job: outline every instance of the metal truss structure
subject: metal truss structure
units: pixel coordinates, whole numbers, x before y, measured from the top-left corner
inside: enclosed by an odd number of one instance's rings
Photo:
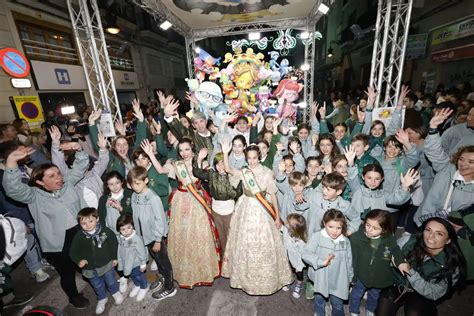
[[[89,91],[91,96],[93,108],[106,110],[121,120],[121,114],[108,54],[107,47],[100,17],[100,12],[96,0],[78,0],[78,6],[73,5],[73,0],[67,0],[67,4],[76,42],[79,49],[81,59]]]
[[[408,34],[413,0],[379,0],[378,5],[378,11],[375,29],[375,35],[370,78],[370,85],[375,87],[378,92],[377,97],[375,102],[375,106],[393,106],[397,105],[403,72],[406,44]]]
[[[309,32],[311,35],[310,39],[305,43],[305,59],[304,63],[309,66],[309,70],[305,71],[304,98],[306,106],[304,109],[304,122],[307,121],[309,113],[308,108],[313,103],[314,67],[315,41],[314,32],[316,23],[322,15],[318,10],[321,0],[316,2],[308,16],[301,18],[297,18],[237,24],[227,25],[209,28],[203,28],[191,29],[180,19],[175,15],[159,0],[131,0],[137,5],[152,15],[157,19],[167,20],[173,24],[173,28],[185,38],[186,52],[186,57],[189,78],[194,77],[194,67],[193,63],[196,45],[196,41],[211,37],[219,37],[248,34],[250,32],[265,32],[283,30],[291,28]]]

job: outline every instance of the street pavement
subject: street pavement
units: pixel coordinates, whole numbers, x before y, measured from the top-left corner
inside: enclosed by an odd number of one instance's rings
[[[198,287],[192,290],[179,289],[175,296],[161,301],[153,299],[150,292],[143,302],[139,302],[127,297],[122,305],[117,306],[113,304],[113,300],[110,296],[104,315],[124,316],[167,315],[244,316],[265,315],[278,316],[286,316],[313,315],[313,302],[305,299],[303,295],[300,299],[293,298],[290,292],[281,291],[269,296],[250,296],[240,290],[230,288],[228,279],[218,278],[212,287]],[[57,307],[69,316],[75,316],[94,315],[96,299],[92,288],[77,275],[78,287],[92,303],[87,309],[79,310],[69,305],[66,297],[60,288],[59,279],[56,272],[51,270],[45,270],[51,274],[52,278],[42,283],[37,283],[31,277],[22,262],[14,271],[13,278],[16,292],[22,294],[30,293],[36,297],[28,306],[49,305]],[[474,316],[474,309],[472,302],[474,295],[474,285],[470,284],[461,295],[454,294],[452,298],[442,303],[439,307],[439,315]],[[20,315],[25,306],[5,309],[2,315]],[[147,276],[151,282],[155,276],[153,272],[149,272]],[[130,282],[127,294],[132,286]],[[401,310],[398,315],[404,315]],[[360,315],[366,315],[363,311]]]

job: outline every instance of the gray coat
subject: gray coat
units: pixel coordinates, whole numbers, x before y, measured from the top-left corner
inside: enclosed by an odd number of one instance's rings
[[[358,175],[358,168],[354,166],[348,168],[348,183],[352,192],[352,198],[348,213],[346,215],[350,222],[348,224],[350,231],[354,232],[358,230],[360,225],[362,222],[361,215],[365,212],[372,209],[381,209],[391,211],[392,209],[387,208],[387,204],[398,205],[402,205],[410,199],[410,193],[401,189],[399,184],[393,191],[385,193],[383,189],[376,189],[372,190],[360,183]]]
[[[157,194],[149,188],[146,192],[139,194],[133,193],[132,198],[132,206],[134,223],[136,231],[142,238],[146,246],[156,241],[161,242],[163,237],[166,237],[168,233],[168,224],[166,214],[165,214],[161,200]]]
[[[423,144],[417,145],[417,152],[419,156],[420,164],[419,168],[418,169],[420,173],[420,177],[422,182],[422,188],[424,196],[428,195],[429,190],[431,187],[434,180],[435,174],[434,170],[431,163],[425,154],[424,143]]]
[[[314,283],[314,292],[322,295],[327,298],[330,295],[334,295],[344,300],[348,300],[350,282],[353,278],[352,255],[350,243],[348,238],[344,237],[337,243],[331,239],[322,235],[322,230],[311,235],[307,245],[303,248],[302,255],[302,259],[310,265],[308,272],[308,276]],[[331,254],[336,255],[327,267],[323,267],[323,262]]]
[[[443,134],[441,138],[442,146],[445,152],[450,156],[454,154],[459,148],[465,146],[474,145],[474,129],[467,127],[467,123],[462,123],[464,124],[459,124],[451,127],[446,130]]]
[[[98,159],[95,165],[91,170],[86,172],[83,178],[76,185],[76,190],[82,195],[85,187],[89,189],[96,194],[97,202],[103,193],[103,182],[101,177],[106,170],[110,159],[108,150],[100,150]],[[52,157],[52,161],[59,169],[65,177],[70,171],[64,160],[64,153],[59,150],[59,146],[55,144],[52,144],[51,153]],[[93,207],[97,208],[99,205],[89,205],[89,207]]]
[[[87,206],[81,196],[77,192],[75,186],[83,177],[89,165],[89,159],[87,154],[81,151],[75,154],[76,158],[74,162],[72,170],[64,178],[64,185],[62,189],[55,192],[48,192],[37,187],[31,187],[21,182],[21,173],[18,168],[12,169],[6,168],[3,179],[3,186],[7,195],[13,199],[23,203],[28,204],[31,214],[35,222],[35,227],[41,247],[44,252],[60,252],[64,245],[67,217],[67,212],[76,219],[78,213],[82,208]]]
[[[279,173],[276,177],[276,183],[279,190],[277,194],[280,213],[280,218],[285,224],[287,221],[287,216],[290,214],[295,213],[303,216],[308,223],[308,207],[307,203],[297,204],[294,191],[290,187],[288,183],[288,177],[284,174]]]
[[[128,239],[121,235],[118,238],[118,270],[123,272],[125,276],[130,275],[133,268],[140,266],[145,266],[148,258],[148,253],[140,236],[134,231],[132,235]]]
[[[447,210],[442,210],[447,199],[449,190],[453,183],[453,179],[458,167],[451,163],[449,157],[443,149],[441,143],[440,135],[436,134],[434,135],[428,135],[425,142],[425,155],[431,162],[436,174],[431,188],[420,206],[414,216],[415,223],[419,225],[428,218],[441,215],[445,215],[452,210],[460,210],[466,208],[474,203],[474,183],[459,183],[454,186]]]
[[[413,168],[418,165],[419,161],[419,156],[414,145],[411,150],[406,153],[401,155],[394,160],[390,161],[386,160],[383,156],[378,158],[378,160],[383,169],[384,173],[383,191],[385,195],[388,195],[396,190],[396,188],[400,186],[400,175],[401,173],[405,174],[408,170],[408,169]],[[388,207],[389,211],[394,212],[399,209],[396,207]]]

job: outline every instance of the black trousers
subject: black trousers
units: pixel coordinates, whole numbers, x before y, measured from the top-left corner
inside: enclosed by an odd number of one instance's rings
[[[402,295],[397,286],[393,286],[382,291],[380,296],[375,314],[377,315],[390,316],[396,316],[397,312],[400,307],[404,306],[404,316],[437,316],[437,310],[435,301],[426,298],[416,292],[407,292]]]
[[[161,247],[159,252],[153,252],[152,249],[154,242],[151,243],[147,246],[151,255],[155,261],[157,265],[159,273],[163,276],[165,281],[164,284],[164,289],[168,290],[172,289],[174,286],[172,266],[168,256],[167,250],[166,243],[162,241],[161,243]]]
[[[65,231],[66,233],[63,248],[61,252],[47,252],[43,253],[45,259],[55,268],[58,273],[60,277],[60,283],[61,287],[70,299],[79,295],[77,288],[76,281],[75,277],[77,269],[76,265],[70,258],[69,253],[72,240],[79,229],[79,224]]]

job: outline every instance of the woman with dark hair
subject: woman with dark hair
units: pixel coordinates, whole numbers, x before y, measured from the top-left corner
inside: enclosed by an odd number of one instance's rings
[[[456,232],[450,223],[444,219],[435,217],[427,220],[421,225],[421,232],[411,237],[402,247],[403,254],[410,267],[408,274],[403,275],[393,268],[394,286],[382,291],[375,314],[387,316],[396,315],[399,308],[404,305],[404,311],[407,316],[437,315],[436,302],[443,297],[455,286],[461,286],[464,282],[466,274],[466,263],[457,242]]]
[[[21,173],[18,167],[18,162],[33,153],[31,148],[21,147],[9,154],[6,163],[6,168],[3,179],[3,186],[7,195],[13,199],[23,203],[28,204],[30,212],[35,222],[35,227],[44,256],[60,275],[60,283],[63,290],[67,295],[71,304],[78,308],[84,308],[89,305],[89,301],[78,292],[75,279],[76,267],[69,257],[69,252],[72,240],[79,227],[76,219],[78,211],[86,206],[85,202],[75,189],[75,185],[82,179],[89,165],[89,159],[87,154],[83,152],[81,146],[77,143],[68,143],[68,149],[76,151],[76,157],[71,171],[64,177],[57,166],[49,163],[38,166],[32,171],[29,186],[21,182]]]
[[[14,120],[12,124],[13,126],[16,130],[18,134],[17,135],[18,138],[21,143],[26,144],[27,141],[30,136],[31,133],[30,128],[28,123],[25,119],[19,118],[18,118]]]
[[[133,150],[129,146],[126,136],[125,128],[122,122],[116,122],[115,127],[116,131],[120,134],[112,141],[112,145],[109,154],[109,164],[107,170],[109,172],[114,170],[119,172],[125,178],[128,172],[134,165],[131,156]],[[134,144],[133,149],[140,148],[140,144],[146,137],[147,133],[146,128],[147,130],[146,124],[144,121],[144,116],[140,108],[139,100],[135,99],[132,103],[134,113],[133,114],[138,120]],[[100,118],[102,111],[98,109],[97,111],[93,111],[89,117],[89,132],[96,151],[98,151],[97,139],[98,137],[99,131],[96,124],[96,120]]]
[[[202,188],[200,180],[193,176],[193,165],[195,158],[194,145],[190,138],[183,137],[178,145],[180,160],[166,163],[163,168],[170,178],[176,178],[180,186],[170,197],[169,229],[168,238],[168,254],[173,267],[174,279],[178,282],[180,287],[191,289],[196,286],[207,285],[212,285],[214,279],[220,275],[220,250],[217,231],[212,216],[212,211],[210,207],[210,198],[206,191]],[[203,147],[198,154],[201,161],[209,155],[207,149]]]
[[[281,224],[277,196],[277,189],[274,176],[271,170],[260,163],[261,156],[258,146],[254,145],[248,146],[245,151],[246,161],[248,167],[241,170],[232,169],[229,164],[229,153],[232,146],[225,139],[221,144],[224,155],[224,161],[225,171],[233,176],[234,181],[242,181],[244,194],[238,199],[230,225],[230,229],[222,269],[222,275],[230,280],[231,287],[241,289],[251,295],[271,295],[293,281],[290,267],[279,231]]]
[[[439,112],[431,119],[429,133],[426,139],[424,147],[426,156],[431,163],[436,174],[431,187],[425,198],[415,214],[414,219],[415,223],[419,225],[427,218],[435,216],[445,216],[453,210],[460,210],[468,207],[474,203],[474,145],[459,148],[455,154],[450,158],[447,153],[443,150],[442,145],[441,138],[438,133],[437,126],[443,123],[451,114],[453,110],[445,109]]]

